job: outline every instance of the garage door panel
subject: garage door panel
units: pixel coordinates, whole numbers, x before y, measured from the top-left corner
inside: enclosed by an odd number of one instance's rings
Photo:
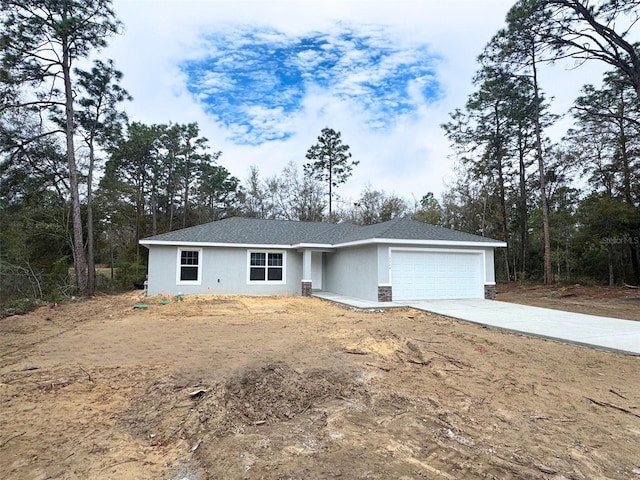
[[[483,298],[483,270],[482,266],[483,258],[480,253],[407,251],[393,251],[391,256],[393,300]]]

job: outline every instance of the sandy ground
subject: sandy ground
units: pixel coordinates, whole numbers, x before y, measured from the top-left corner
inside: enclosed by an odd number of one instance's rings
[[[545,286],[539,285],[510,283],[510,284],[497,284],[497,300],[524,304],[588,314],[640,321],[640,290],[620,286],[610,287],[574,285],[566,286]]]
[[[145,299],[148,309],[133,309],[142,299],[135,293],[71,302],[0,320],[0,478],[15,479],[395,479],[557,479],[640,478],[640,358],[496,331],[413,310],[359,311],[312,299],[296,297],[190,297],[161,306],[159,298]]]

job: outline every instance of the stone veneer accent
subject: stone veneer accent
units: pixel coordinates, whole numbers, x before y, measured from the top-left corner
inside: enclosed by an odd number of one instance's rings
[[[378,301],[381,302],[391,302],[392,300],[392,287],[390,286],[378,286]]]
[[[490,300],[495,300],[496,298],[496,286],[494,285],[485,285],[484,288],[484,298]]]
[[[304,296],[310,297],[312,293],[312,282],[308,281],[302,281],[301,288],[301,295]]]

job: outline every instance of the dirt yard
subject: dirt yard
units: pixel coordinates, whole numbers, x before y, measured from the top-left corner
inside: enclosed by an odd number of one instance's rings
[[[131,293],[68,303],[0,320],[0,478],[7,479],[391,479],[640,479],[640,358],[505,333],[413,310],[359,311],[301,297],[190,297],[161,306],[159,297],[146,299]],[[132,308],[144,299],[148,309]]]
[[[544,286],[540,285],[512,283],[508,284],[497,284],[497,300],[595,315],[640,321],[640,290],[619,286],[610,287],[577,285],[563,286]]]

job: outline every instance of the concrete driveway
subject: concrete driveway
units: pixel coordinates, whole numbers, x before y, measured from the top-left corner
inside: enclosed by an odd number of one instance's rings
[[[392,302],[417,309],[483,325],[570,343],[633,354],[640,355],[640,322],[568,312],[491,300],[436,300]]]

